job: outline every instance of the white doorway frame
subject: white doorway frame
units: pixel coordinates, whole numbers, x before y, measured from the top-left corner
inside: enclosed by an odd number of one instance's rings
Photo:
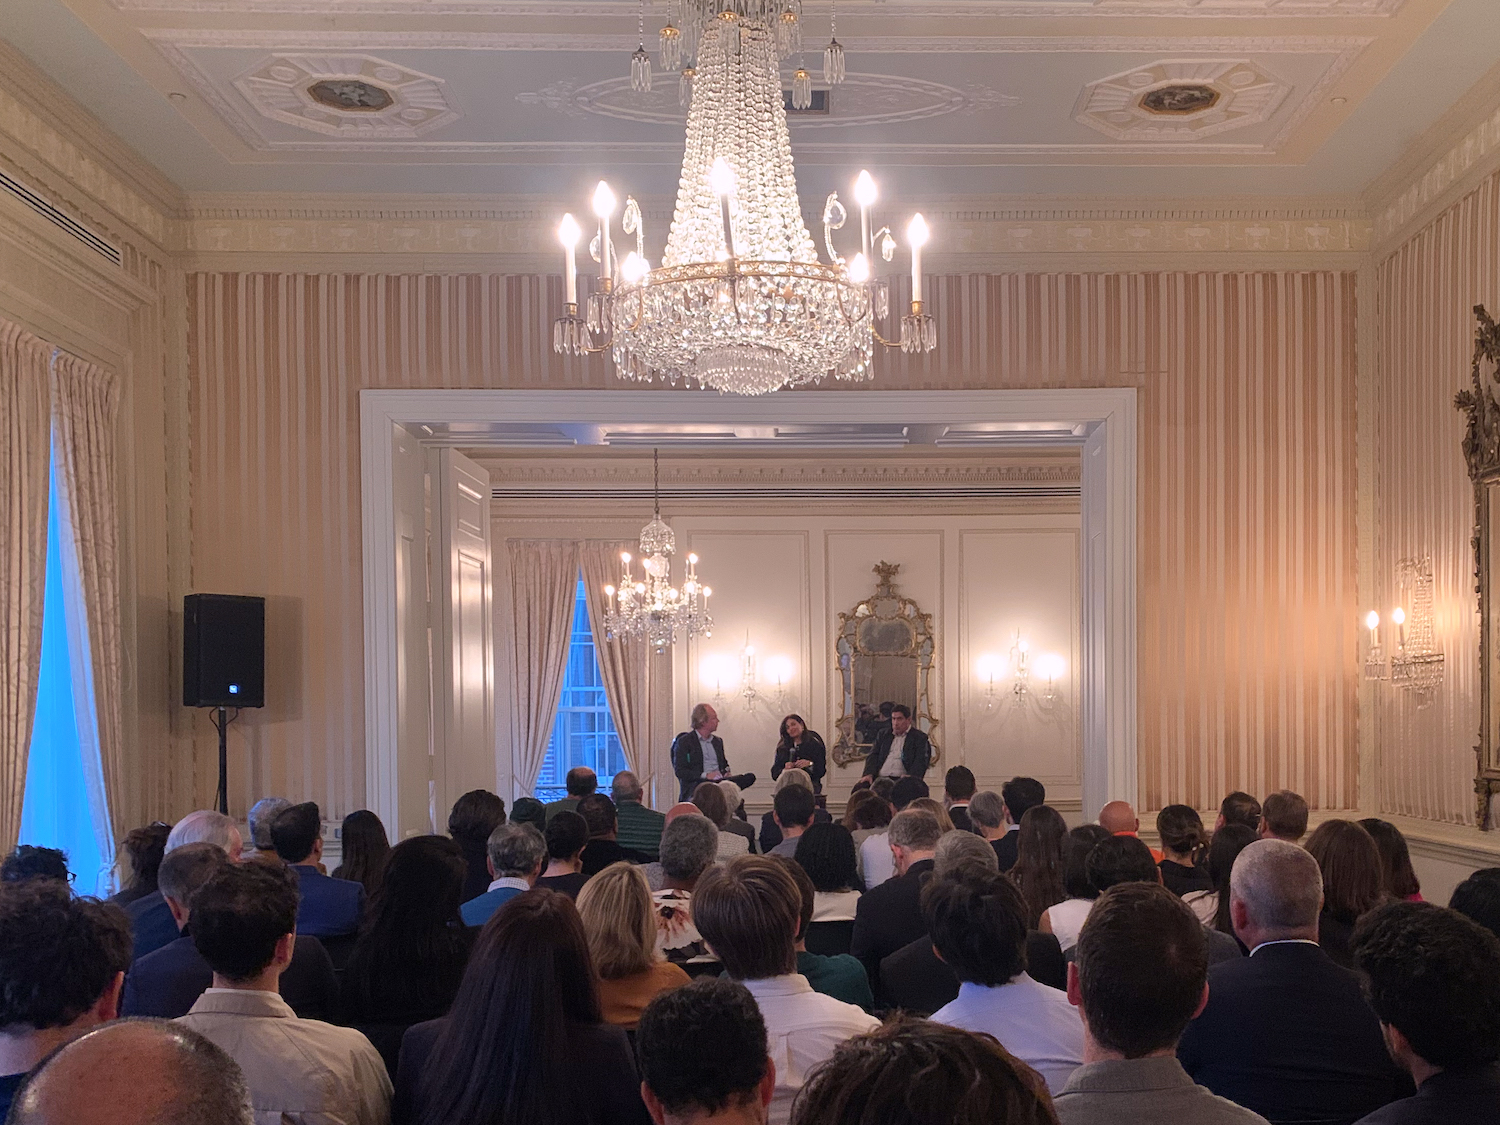
[[[1082,661],[1080,669],[1084,816],[1092,819],[1107,800],[1137,801],[1137,514],[1138,462],[1137,391],[1132,388],[888,392],[811,391],[748,398],[676,391],[598,391],[573,388],[553,390],[362,390],[360,395],[365,701],[366,804],[399,836],[396,816],[397,676],[395,513],[391,428],[399,424],[420,438],[422,426],[508,424],[563,425],[638,425],[807,426],[844,424],[878,410],[883,421],[917,425],[1066,425],[1084,435],[1082,479]],[[482,432],[472,444],[484,445]]]

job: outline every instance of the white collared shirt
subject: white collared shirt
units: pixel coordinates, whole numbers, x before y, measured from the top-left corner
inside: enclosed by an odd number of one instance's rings
[[[907,775],[902,756],[904,748],[905,733],[894,736],[887,756],[881,770],[881,775],[895,778]]]
[[[698,735],[703,757],[703,772],[705,776],[710,773],[721,771],[718,753],[714,744],[712,736],[706,737]]]
[[[992,1034],[1004,1048],[1039,1072],[1054,1095],[1060,1092],[1073,1072],[1082,1065],[1084,1030],[1081,1017],[1065,993],[1041,984],[1024,972],[1001,986],[986,986],[970,982],[962,984],[957,998],[933,1014],[932,1021],[970,1031]]]
[[[514,888],[519,890],[523,893],[531,889],[531,884],[523,877],[502,877],[494,880],[488,885],[487,892],[505,888]]]
[[[1278,939],[1262,942],[1249,952],[1252,957],[1263,948],[1280,945],[1297,944],[1311,945],[1315,947],[1320,946],[1317,941],[1309,939]]]
[[[767,1028],[768,1052],[776,1067],[776,1089],[768,1113],[768,1125],[787,1125],[793,1098],[813,1069],[828,1059],[842,1042],[880,1027],[880,1021],[858,1007],[814,991],[806,978],[799,973],[742,982],[755,998]]]

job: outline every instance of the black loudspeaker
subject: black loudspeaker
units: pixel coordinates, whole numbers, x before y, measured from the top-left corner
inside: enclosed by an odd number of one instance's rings
[[[195,594],[184,597],[184,659],[183,704],[190,707],[260,708],[264,706],[265,623],[265,599],[260,597],[212,594]]]

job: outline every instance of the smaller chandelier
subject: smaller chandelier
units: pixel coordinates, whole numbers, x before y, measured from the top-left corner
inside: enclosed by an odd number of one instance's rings
[[[619,588],[609,584],[604,587],[608,602],[604,620],[606,639],[631,638],[645,640],[660,654],[673,644],[679,631],[686,637],[712,635],[712,619],[708,611],[708,599],[713,591],[699,582],[696,571],[698,555],[687,555],[685,579],[679,588],[671,582],[671,558],[675,551],[675,533],[659,514],[659,454],[653,450],[653,518],[642,529],[639,542],[644,580],[634,579],[631,553],[621,552],[622,570]]]

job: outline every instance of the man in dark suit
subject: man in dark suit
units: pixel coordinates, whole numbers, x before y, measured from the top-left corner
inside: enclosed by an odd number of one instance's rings
[[[1398,902],[1379,908],[1360,919],[1351,942],[1355,965],[1367,984],[1366,990],[1393,1058],[1417,1082],[1417,1095],[1388,1105],[1364,1118],[1360,1125],[1497,1125],[1500,1121],[1500,955],[1500,942],[1487,930],[1457,912],[1422,903]]]
[[[935,815],[925,809],[908,809],[896,814],[889,827],[889,844],[895,860],[895,876],[872,888],[859,898],[849,951],[863,963],[876,996],[880,995],[880,967],[883,959],[928,932],[920,907],[921,890],[934,865],[933,860],[942,832]]]
[[[650,862],[649,856],[618,844],[618,822],[616,809],[609,797],[597,793],[581,799],[576,812],[584,818],[589,830],[589,841],[581,853],[582,874],[590,878],[615,862],[627,862],[638,865]]]
[[[719,722],[715,708],[700,702],[692,710],[690,720],[692,729],[677,735],[672,745],[671,756],[674,771],[680,782],[679,802],[690,802],[694,790],[703,781],[731,780],[743,790],[751,786],[756,779],[755,774],[734,774],[729,766],[722,739],[715,735]]]
[[[969,833],[974,831],[968,807],[977,787],[973,772],[966,766],[958,765],[949,768],[946,772],[944,782],[944,803],[955,828]]]
[[[187,1014],[202,993],[212,985],[212,970],[197,949],[189,933],[191,896],[214,875],[231,865],[226,853],[210,843],[192,843],[179,848],[163,859],[158,882],[181,936],[134,962],[126,979],[121,1015],[174,1019]],[[314,936],[297,937],[291,964],[280,980],[280,993],[300,1018],[329,1020],[336,1015],[338,985],[331,958]]]
[[[321,818],[318,806],[311,801],[285,808],[272,822],[271,835],[276,852],[291,868],[299,882],[299,903],[296,933],[320,937],[335,937],[357,932],[364,906],[365,890],[360,882],[331,878],[320,871],[318,865],[322,857]]]
[[[199,842],[213,844],[222,849],[231,861],[238,862],[243,850],[243,839],[235,821],[228,816],[213,810],[196,810],[187,814],[174,825],[169,834],[163,852],[168,854],[185,845]],[[132,959],[138,959],[177,939],[180,931],[159,889],[131,903],[127,909],[131,925],[133,945]]]
[[[911,708],[904,704],[896,704],[892,707],[891,728],[878,734],[864,765],[863,777],[873,779],[882,776],[923,778],[931,762],[931,745],[925,732],[912,726]]]
[[[1006,809],[1007,821],[1005,834],[992,842],[1002,871],[1010,871],[1016,862],[1020,821],[1028,809],[1045,804],[1046,795],[1044,786],[1034,778],[1016,776],[1001,786],[1001,797]]]
[[[1252,955],[1218,964],[1210,968],[1208,1004],[1182,1037],[1177,1055],[1194,1082],[1263,1116],[1274,1125],[1348,1125],[1412,1090],[1410,1080],[1396,1069],[1386,1051],[1378,1018],[1365,1000],[1356,974],[1334,964],[1318,946],[1318,920],[1323,898],[1319,864],[1302,848],[1281,840],[1259,840],[1240,853],[1231,875],[1230,906],[1233,929]]]

